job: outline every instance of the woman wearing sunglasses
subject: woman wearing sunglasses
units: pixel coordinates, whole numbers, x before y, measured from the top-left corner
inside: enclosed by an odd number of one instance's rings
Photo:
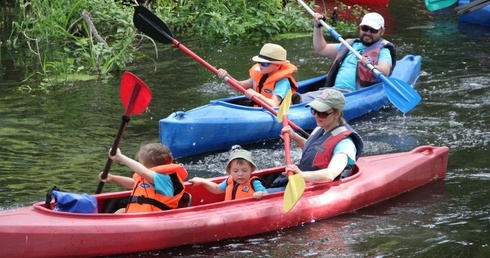
[[[291,171],[295,173],[301,173],[306,181],[319,182],[327,182],[341,179],[351,175],[353,166],[361,154],[363,149],[363,141],[359,134],[349,125],[348,125],[343,117],[343,110],[345,106],[345,97],[340,91],[330,88],[324,90],[311,102],[305,106],[311,108],[311,113],[315,118],[317,125],[307,140],[295,133],[289,125],[282,129],[281,134],[289,133],[291,139],[303,150],[301,159],[298,165],[288,165],[285,171]],[[283,175],[273,181],[268,192],[272,192],[283,191],[287,183],[287,178]]]
[[[389,76],[395,67],[396,61],[396,53],[395,46],[388,41],[382,38],[385,31],[384,24],[384,18],[378,13],[373,12],[365,15],[359,25],[359,38],[346,40],[352,47],[364,57],[359,59],[341,43],[327,43],[323,35],[320,19],[325,21],[325,17],[319,13],[314,13],[314,23],[313,42],[315,53],[328,58],[335,59],[331,67],[328,72],[326,87],[332,87],[345,93],[355,91],[363,87],[367,87],[381,80],[365,66],[370,63],[385,76]],[[303,94],[303,101],[311,101],[318,93]]]
[[[252,59],[256,64],[249,70],[250,78],[246,80],[236,81],[239,85],[246,89],[245,96],[251,100],[254,96],[273,107],[278,107],[290,89],[293,93],[294,96],[297,89],[297,83],[293,76],[293,75],[297,70],[296,66],[292,65],[287,59],[287,52],[284,48],[277,44],[267,43],[261,48],[259,55],[253,57]],[[225,69],[219,69],[217,74],[219,78],[223,79],[226,75],[232,80],[234,80]],[[297,103],[302,102],[297,100],[293,100],[293,103]]]

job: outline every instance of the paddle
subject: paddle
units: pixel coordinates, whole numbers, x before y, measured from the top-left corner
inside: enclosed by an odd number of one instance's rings
[[[301,174],[295,174],[291,171],[287,171],[288,183],[285,189],[284,196],[284,211],[289,212],[295,205],[299,200],[303,193],[305,189],[305,180]],[[282,122],[283,126],[284,127],[288,125],[288,115],[287,115],[291,102],[291,96],[293,92],[289,91],[281,104],[277,117],[279,122]],[[286,161],[286,165],[292,164],[290,154],[290,137],[289,133],[284,133],[283,135],[285,154]]]
[[[425,4],[427,9],[431,11],[434,11],[442,9],[450,6],[458,2],[458,0],[425,0]]]
[[[421,100],[420,96],[411,86],[404,82],[400,80],[393,78],[389,78],[385,76],[371,64],[367,65],[367,66],[378,78],[382,80],[383,87],[389,100],[394,104],[394,106],[404,113],[406,113],[415,107]],[[321,24],[323,25],[334,38],[338,40],[353,53],[354,53],[359,60],[363,57],[336,32],[333,28],[328,25],[322,20],[320,20]],[[315,16],[313,10],[301,0],[296,1],[305,8],[309,12],[311,16]]]
[[[121,80],[120,89],[120,97],[126,111],[122,117],[122,122],[112,147],[111,151],[111,155],[115,155],[125,129],[130,119],[130,114],[139,114],[145,111],[151,100],[152,94],[148,86],[135,75],[129,72],[124,72]],[[112,164],[112,159],[108,158],[101,178],[106,179]],[[105,182],[100,181],[95,193],[97,194],[101,193]]]
[[[490,4],[490,0],[476,0],[459,6],[454,9],[454,12],[456,12],[457,16],[462,16],[478,10]]]
[[[136,6],[133,20],[135,27],[154,40],[161,43],[169,43],[173,44],[185,53],[197,61],[209,70],[215,74],[217,74],[218,70],[193,52],[178,41],[172,37],[172,35],[166,24],[152,12],[143,6]],[[263,107],[276,116],[278,112],[260,99],[254,96],[251,100]],[[244,94],[246,90],[234,80],[230,80],[227,76],[223,79],[234,88]],[[310,135],[297,125],[290,121],[289,120],[289,125],[300,133],[303,137],[307,137]]]

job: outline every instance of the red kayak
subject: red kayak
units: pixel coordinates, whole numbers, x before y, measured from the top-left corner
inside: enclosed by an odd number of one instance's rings
[[[192,196],[190,206],[167,211],[125,214],[101,213],[112,202],[118,198],[129,195],[129,191],[94,195],[98,199],[99,214],[78,214],[55,211],[45,208],[45,202],[36,203],[32,206],[0,213],[0,257],[83,257],[108,255],[155,250],[190,244],[197,244],[247,236],[287,228],[357,210],[414,189],[428,183],[445,177],[448,160],[449,148],[443,147],[422,146],[408,152],[361,157],[357,163],[353,175],[340,181],[325,183],[308,184],[304,193],[294,208],[286,214],[283,208],[283,193],[269,194],[259,200],[248,198],[223,202],[224,195],[215,195],[208,192],[201,186],[193,187],[186,182],[186,191]],[[258,177],[283,172],[284,166],[255,172]],[[211,179],[216,182],[222,181],[225,177],[218,177]]]

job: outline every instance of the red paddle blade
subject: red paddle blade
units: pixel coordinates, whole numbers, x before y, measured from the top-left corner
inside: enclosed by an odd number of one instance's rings
[[[144,112],[148,106],[150,102],[152,97],[152,93],[149,87],[139,78],[135,75],[129,72],[124,72],[122,78],[120,88],[120,94],[121,100],[125,108],[125,116],[129,116],[132,114],[139,114]]]

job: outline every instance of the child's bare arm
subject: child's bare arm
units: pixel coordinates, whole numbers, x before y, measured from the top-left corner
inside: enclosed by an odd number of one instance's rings
[[[109,152],[109,157],[115,161],[122,163],[128,167],[134,172],[138,174],[153,184],[154,182],[153,175],[153,171],[147,168],[142,164],[128,157],[121,153],[120,149],[117,149],[116,155],[112,156],[110,154],[110,149]]]
[[[134,186],[135,181],[130,177],[113,175],[109,173],[108,172],[107,177],[106,179],[102,179],[101,177],[103,173],[102,171],[99,175],[99,179],[103,182],[111,182],[116,183],[128,189],[132,189]]]
[[[193,186],[203,185],[206,189],[212,193],[217,194],[223,193],[225,191],[223,191],[219,188],[218,184],[206,179],[198,177],[195,177],[191,179],[190,178],[189,182],[193,183]]]

